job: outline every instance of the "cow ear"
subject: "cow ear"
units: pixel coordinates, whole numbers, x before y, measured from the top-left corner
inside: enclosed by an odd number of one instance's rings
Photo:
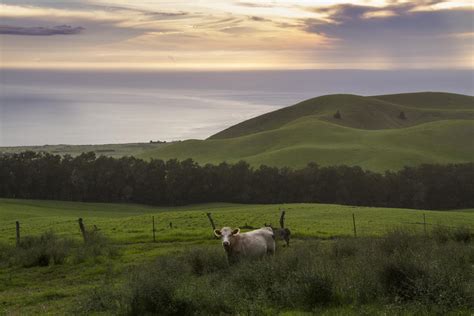
[[[215,229],[214,232],[215,236],[217,237],[221,237],[221,231],[219,229]]]
[[[232,233],[234,235],[236,235],[240,233],[240,228],[237,228],[233,230]]]

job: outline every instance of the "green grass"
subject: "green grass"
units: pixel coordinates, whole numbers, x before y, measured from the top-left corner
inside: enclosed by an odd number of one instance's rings
[[[380,235],[397,227],[405,227],[423,233],[423,213],[426,217],[428,231],[439,224],[450,226],[464,225],[474,229],[474,210],[439,211],[375,208],[317,204],[247,205],[218,203],[177,207],[154,207],[139,205],[0,199],[0,243],[15,245],[15,221],[20,221],[22,236],[37,235],[52,229],[58,236],[81,240],[77,219],[82,216],[87,227],[97,226],[120,250],[121,256],[115,259],[100,258],[94,261],[89,260],[79,264],[68,263],[56,266],[27,268],[9,267],[0,267],[0,314],[67,314],[75,304],[94,287],[114,280],[121,283],[130,267],[165,254],[171,254],[200,245],[207,245],[215,249],[220,249],[220,242],[212,238],[212,231],[205,213],[211,212],[218,226],[239,226],[248,225],[259,227],[266,223],[278,224],[280,206],[286,210],[286,224],[293,232],[293,243],[302,243],[307,238],[320,237],[349,236],[353,235],[352,214],[355,214],[358,236]],[[152,216],[155,217],[157,243],[152,243]],[[173,222],[173,229],[169,229],[169,222]]]
[[[116,204],[0,199],[0,241],[14,243],[15,237],[15,221],[20,221],[23,235],[37,235],[50,229],[61,235],[74,238],[80,237],[77,221],[79,217],[83,218],[86,225],[97,225],[103,233],[116,242],[145,243],[152,239],[152,226],[151,217],[155,216],[157,241],[170,242],[199,242],[208,240],[211,233],[209,223],[205,213],[212,213],[217,226],[242,226],[247,225],[259,227],[266,223],[278,224],[280,207],[287,211],[287,226],[291,228],[296,237],[328,237],[352,234],[352,212],[356,217],[359,235],[369,235],[380,234],[398,225],[422,229],[422,214],[425,213],[429,227],[438,224],[452,226],[464,224],[474,225],[473,210],[439,211],[427,211],[403,209],[347,206],[340,205],[318,204],[249,205],[217,203],[175,207],[156,207],[128,204]],[[169,222],[173,222],[173,229],[169,228]]]
[[[474,121],[460,120],[438,121],[401,129],[367,130],[350,128],[323,121],[313,116],[307,116],[287,124],[280,128],[245,136],[226,139],[190,140],[161,149],[143,154],[143,158],[181,159],[192,158],[201,164],[208,163],[233,162],[244,160],[255,166],[262,164],[281,167],[286,166],[298,168],[304,167],[309,161],[314,161],[321,165],[335,165],[339,164],[356,165],[375,171],[396,170],[406,166],[414,166],[423,163],[458,163],[474,161],[474,147],[472,140],[474,133]]]
[[[20,221],[22,235],[38,235],[49,230],[56,232],[58,236],[81,240],[77,219],[82,216],[87,227],[97,226],[120,250],[121,256],[115,259],[100,258],[78,264],[68,263],[56,266],[27,268],[9,267],[0,267],[0,314],[64,314],[95,286],[102,284],[111,278],[118,278],[131,266],[151,260],[161,255],[182,251],[196,245],[206,245],[220,250],[220,242],[212,238],[212,231],[205,213],[211,212],[218,226],[239,226],[248,225],[259,227],[266,223],[278,224],[280,206],[287,211],[286,224],[293,232],[293,243],[303,243],[306,238],[320,237],[325,239],[336,236],[349,236],[353,235],[352,214],[355,214],[358,236],[380,235],[396,227],[406,227],[423,233],[423,212],[426,216],[428,231],[439,224],[450,226],[464,225],[474,229],[474,210],[434,211],[358,207],[316,204],[248,205],[218,203],[177,207],[157,207],[129,204],[113,204],[0,199],[0,244],[15,245],[15,221]],[[157,243],[152,242],[151,216],[155,217]],[[169,222],[173,222],[173,229],[169,229]]]
[[[425,92],[423,93],[409,93],[392,95],[370,96],[366,97],[362,96],[346,94],[328,95],[306,100],[295,105],[283,108],[245,121],[228,128],[210,137],[210,139],[217,139],[232,138],[280,128],[288,123],[306,116],[315,116],[320,120],[334,123],[339,125],[356,128],[374,130],[381,129],[402,128],[435,121],[454,119],[474,119],[474,97],[470,96],[446,93]],[[401,111],[405,112],[407,119],[403,120],[397,118]],[[336,119],[332,116],[339,110],[343,119]]]

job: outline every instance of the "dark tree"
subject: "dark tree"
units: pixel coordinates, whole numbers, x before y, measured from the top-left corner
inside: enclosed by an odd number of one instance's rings
[[[102,156],[98,157],[93,153],[84,153],[76,157],[30,152],[0,155],[0,197],[15,198],[107,202],[128,202],[158,205],[175,205],[210,202],[257,203],[279,203],[302,202],[333,203],[353,205],[437,209],[474,208],[474,163],[439,165],[422,165],[378,174],[358,167],[334,166],[321,167],[311,162],[304,168],[297,170],[264,166],[255,169],[243,160],[235,164],[222,163],[218,165],[209,164],[202,166],[190,159],[182,161],[170,160],[166,162],[159,160],[144,161],[133,157],[125,157],[118,159]]]
[[[337,110],[337,112],[332,116],[336,119],[341,119],[342,117],[339,110]]]
[[[402,120],[406,120],[406,116],[404,112],[405,111],[401,111],[399,114],[398,118]]]

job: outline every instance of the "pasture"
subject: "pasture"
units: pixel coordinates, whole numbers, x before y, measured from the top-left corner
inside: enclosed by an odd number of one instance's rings
[[[95,288],[114,278],[119,283],[130,267],[153,261],[156,257],[176,255],[184,250],[199,246],[218,251],[222,250],[219,241],[213,238],[211,226],[205,213],[211,212],[217,226],[245,227],[260,227],[266,222],[278,227],[279,207],[286,210],[285,225],[292,230],[292,241],[297,247],[313,239],[321,239],[323,243],[332,243],[328,239],[353,235],[353,213],[355,218],[358,237],[382,235],[400,226],[415,232],[424,233],[424,213],[428,232],[440,225],[456,227],[462,225],[472,230],[474,226],[474,210],[434,211],[374,208],[333,205],[309,204],[260,205],[210,204],[173,207],[156,207],[136,205],[0,199],[0,245],[15,245],[15,221],[20,221],[22,236],[38,235],[51,230],[59,236],[80,242],[81,236],[77,220],[82,217],[86,226],[91,230],[94,224],[109,239],[111,244],[118,249],[118,257],[99,256],[78,262],[67,261],[60,265],[25,268],[16,266],[0,265],[0,314],[60,314],[67,313]],[[152,215],[155,219],[156,243],[152,239]]]

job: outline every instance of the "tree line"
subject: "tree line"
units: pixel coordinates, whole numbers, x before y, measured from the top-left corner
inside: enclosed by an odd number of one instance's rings
[[[311,163],[300,169],[270,167],[265,165],[255,168],[243,161],[233,164],[225,163],[200,165],[190,159],[179,161],[174,159],[166,161],[155,159],[146,161],[132,157],[114,158],[103,156],[97,157],[93,151],[74,157],[27,151],[21,153],[0,155],[0,197],[9,198],[42,199],[94,202],[129,202],[156,205],[177,205],[212,202],[257,203],[283,203],[300,202],[333,203],[350,205],[433,209],[474,208],[474,163],[437,165],[429,164],[378,173],[366,170],[356,166],[330,166],[324,167]]]

